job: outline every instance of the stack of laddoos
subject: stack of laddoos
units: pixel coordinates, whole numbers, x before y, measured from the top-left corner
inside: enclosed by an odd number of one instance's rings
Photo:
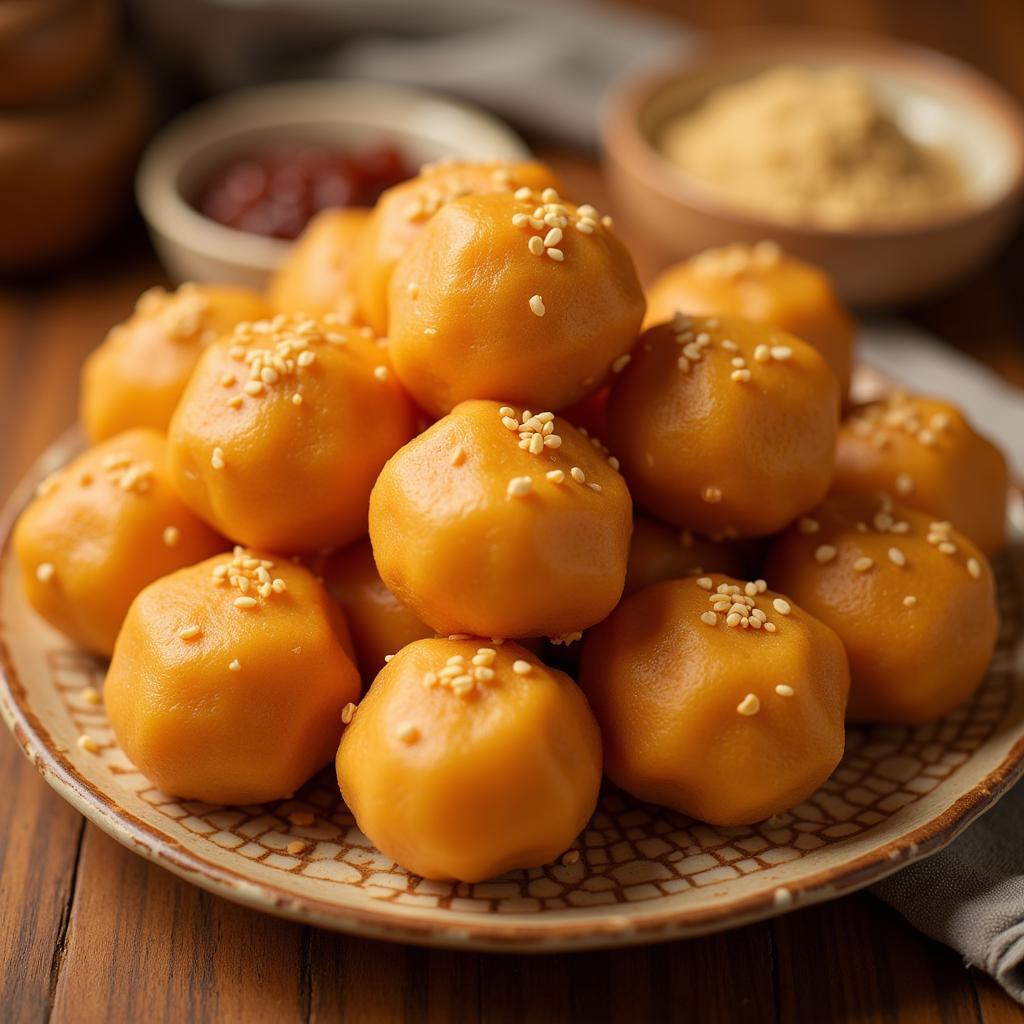
[[[342,794],[364,832],[388,855],[421,876],[472,881],[553,860],[570,846],[593,812],[603,771],[626,792],[723,826],[759,821],[810,796],[841,760],[846,719],[914,724],[942,716],[970,694],[984,675],[999,627],[989,557],[1002,545],[1005,461],[949,403],[905,393],[845,411],[854,328],[823,275],[765,243],[707,252],[665,273],[646,298],[610,217],[568,198],[543,165],[441,163],[387,192],[373,211],[324,215],[312,225],[265,298],[227,287],[184,285],[173,294],[149,291],[86,364],[81,415],[94,446],[45,483],[20,520],[14,541],[32,606],[78,643],[112,657],[104,695],[122,749],[164,791],[213,802],[250,803],[289,796],[334,755]]]

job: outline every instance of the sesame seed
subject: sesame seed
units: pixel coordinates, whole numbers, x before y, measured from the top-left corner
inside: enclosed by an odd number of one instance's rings
[[[409,282],[406,289],[408,297],[414,300],[418,298],[419,292],[419,285],[413,282]]]
[[[771,346],[771,358],[778,361],[785,361],[792,357],[792,351],[791,347],[783,345]]]
[[[904,606],[910,608],[914,607],[917,603],[917,598],[913,595],[908,595],[904,597],[902,602]]]
[[[696,580],[697,585],[703,589],[710,591],[712,589],[713,583],[712,579],[708,577],[701,577]]]
[[[818,547],[814,554],[815,560],[820,564],[826,564],[834,559],[837,553],[837,549],[833,545],[823,544]]]
[[[887,553],[890,560],[896,565],[901,567],[906,564],[906,558],[901,549],[894,547],[890,547]]]
[[[233,672],[240,672],[242,667],[240,661],[236,658],[231,661],[228,666],[229,670]]]
[[[751,379],[751,372],[747,369],[735,369],[730,375],[730,379],[735,382],[749,382]]]
[[[586,482],[585,472],[579,466],[573,466],[570,471],[570,475],[575,482],[582,484]]]
[[[513,673],[522,676],[529,675],[532,671],[532,665],[527,661],[519,659],[514,661],[512,668]]]
[[[594,492],[597,493],[602,493],[602,489],[601,485],[595,482],[589,482],[585,485]]]
[[[178,544],[180,537],[180,532],[176,526],[167,526],[162,533],[162,539],[164,544],[168,547],[173,547]]]
[[[388,378],[388,368],[384,365],[379,365],[375,367],[373,372],[376,379],[381,382],[385,382]]]
[[[632,358],[630,354],[626,352],[626,354],[621,355],[614,360],[611,367],[613,373],[619,373],[628,365]]]
[[[556,246],[562,241],[563,233],[561,229],[557,227],[553,227],[548,231],[543,240],[543,245],[550,248],[551,247]]]
[[[95,687],[87,686],[81,691],[81,695],[84,701],[91,705],[100,705],[102,702],[102,695]]]
[[[863,556],[856,559],[853,563],[853,568],[855,572],[862,573],[866,572],[871,569],[874,563],[871,557]]]
[[[519,476],[511,479],[508,484],[506,491],[507,495],[511,497],[521,497],[529,494],[533,488],[533,482],[531,477],[527,476]]]
[[[557,469],[546,472],[546,479],[554,483],[559,484],[563,483],[565,479],[565,474],[563,470]]]
[[[509,430],[519,430],[520,425],[513,415],[503,415],[501,423]]]
[[[752,716],[757,714],[760,709],[760,700],[754,693],[748,693],[738,705],[736,710],[742,715],[747,716]]]
[[[462,465],[466,460],[467,455],[465,449],[460,445],[455,447],[452,452],[449,461],[450,465],[454,467]]]
[[[198,637],[201,633],[201,627],[195,624],[191,624],[178,630],[176,635],[183,640],[190,640]]]
[[[43,562],[38,565],[35,572],[36,579],[41,583],[48,583],[53,579],[56,573],[55,566],[49,562]]]
[[[437,330],[436,327],[426,327],[423,333],[427,336],[433,336],[437,334]]]
[[[899,494],[904,495],[910,494],[914,488],[913,479],[906,473],[901,473],[896,477],[895,486],[896,490]]]
[[[358,706],[354,702],[349,702],[344,707],[341,714],[341,720],[343,724],[350,724]]]
[[[755,347],[754,354],[754,358],[756,361],[764,363],[770,361],[771,357],[771,350],[769,346],[765,344],[759,344]]]
[[[956,554],[957,549],[956,545],[948,541],[944,541],[938,544],[938,549],[941,553],[949,555]]]
[[[710,626],[714,626],[717,625],[718,617],[714,611],[707,611],[702,613],[700,617],[701,621]]]
[[[80,749],[87,752],[95,754],[100,751],[100,747],[96,740],[90,736],[83,734],[78,737],[77,744]]]
[[[580,851],[573,849],[566,852],[561,859],[561,863],[565,866],[571,866],[579,862],[580,858]]]
[[[820,526],[817,520],[809,517],[802,517],[798,523],[798,529],[800,533],[807,535],[815,533],[819,530]]]
[[[538,256],[543,256],[545,249],[544,240],[539,236],[531,236],[528,242],[528,248],[531,254]]]
[[[420,731],[413,723],[403,722],[396,727],[396,735],[402,742],[410,745],[416,743],[420,737]]]
[[[211,457],[211,465],[214,470],[222,470],[225,466],[225,462],[223,449],[219,447],[214,447]]]
[[[721,502],[723,495],[722,490],[715,486],[706,486],[701,493],[702,500],[707,503],[714,504]]]
[[[295,840],[288,843],[285,850],[290,854],[295,855],[302,853],[306,848],[307,844],[300,840]]]
[[[792,609],[789,602],[782,598],[774,598],[772,604],[774,609],[781,615],[789,615]]]
[[[265,389],[263,383],[258,380],[249,380],[244,386],[244,391],[248,394],[255,397],[263,394]]]
[[[794,695],[794,688],[786,684],[779,684],[775,686],[775,691],[779,696],[790,697]]]
[[[542,297],[538,294],[531,296],[529,303],[529,307],[534,314],[539,317],[544,317],[546,310]]]
[[[557,262],[561,262],[564,261],[564,254],[562,250],[558,248],[548,248],[545,252],[548,257]]]
[[[240,609],[248,609],[256,607],[258,603],[257,599],[252,597],[243,595],[234,599],[233,605]]]
[[[982,566],[978,559],[972,557],[967,560],[967,568],[970,575],[975,579],[981,578],[982,572]]]

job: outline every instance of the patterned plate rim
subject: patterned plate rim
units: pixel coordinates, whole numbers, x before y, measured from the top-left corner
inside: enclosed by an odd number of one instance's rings
[[[563,922],[556,926],[539,922],[515,923],[488,914],[478,922],[446,922],[430,912],[398,913],[388,904],[360,906],[302,896],[227,868],[189,849],[172,836],[118,806],[101,787],[77,770],[29,706],[28,692],[18,676],[0,620],[0,713],[23,751],[51,787],[86,818],[124,846],[212,894],[276,915],[360,936],[428,946],[512,952],[550,952],[618,947],[692,937],[746,924],[858,890],[942,849],[983,813],[992,807],[1024,773],[1024,730],[992,771],[931,819],[872,850],[802,878],[789,903],[780,906],[770,891],[723,899],[710,906],[623,915],[610,908],[606,915]],[[72,428],[55,441],[32,466],[0,511],[0,562],[11,557],[11,535],[15,520],[43,476],[65,462],[82,442],[78,428]],[[1011,506],[1022,507],[1024,493],[1017,483],[1010,490]],[[1024,578],[1024,566],[1015,565],[1014,572]]]

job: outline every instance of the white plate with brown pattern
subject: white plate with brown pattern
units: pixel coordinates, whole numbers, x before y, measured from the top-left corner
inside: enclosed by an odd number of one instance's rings
[[[71,457],[77,440],[68,437],[49,450],[12,498],[4,515],[0,575],[0,711],[24,751],[58,793],[116,840],[209,891],[262,910],[338,930],[405,942],[474,949],[548,951],[605,947],[699,935],[851,892],[943,847],[1001,796],[1024,771],[1024,503],[1016,490],[1011,496],[1011,549],[995,563],[1003,625],[987,680],[967,703],[937,723],[917,728],[850,728],[844,760],[818,792],[792,811],[755,826],[732,828],[711,827],[606,788],[591,822],[568,855],[558,862],[474,885],[436,882],[413,876],[371,846],[340,799],[330,768],[288,800],[265,805],[227,808],[180,800],[157,790],[133,768],[113,740],[103,707],[92,691],[102,690],[105,662],[76,648],[33,614],[22,597],[8,535],[14,518],[40,479]]]

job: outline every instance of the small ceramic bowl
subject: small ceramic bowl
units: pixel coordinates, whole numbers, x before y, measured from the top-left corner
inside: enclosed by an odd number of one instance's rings
[[[664,261],[681,259],[703,249],[735,241],[777,240],[791,254],[821,265],[831,274],[844,298],[855,305],[875,306],[905,303],[948,285],[977,268],[1014,226],[1024,186],[1024,112],[1000,87],[967,66],[932,51],[876,37],[813,30],[765,29],[713,35],[680,53],[672,65],[626,77],[610,94],[602,122],[607,174],[621,211],[657,248]],[[688,177],[657,150],[654,141],[668,120],[694,107],[716,87],[751,77],[780,63],[819,68],[839,65],[859,69],[908,136],[951,151],[963,169],[969,194],[963,206],[911,224],[838,230],[785,223],[735,208]]]
[[[448,155],[473,159],[515,159],[530,155],[521,140],[500,121],[474,108],[428,92],[367,82],[331,81],[288,83],[242,90],[201,105],[173,121],[151,142],[140,164],[136,185],[137,198],[162,264],[174,280],[217,281],[261,288],[288,251],[289,242],[227,228],[199,213],[189,201],[208,174],[227,160],[266,146],[293,142],[338,144],[359,149],[386,143],[395,144],[413,166]]]

